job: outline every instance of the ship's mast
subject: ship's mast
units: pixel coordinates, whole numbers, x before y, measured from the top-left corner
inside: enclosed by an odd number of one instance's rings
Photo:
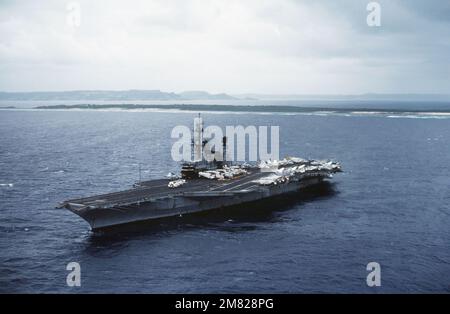
[[[203,153],[203,122],[199,112],[197,119],[196,117],[194,120],[194,162],[198,162],[203,160],[203,156],[202,151]]]
[[[223,136],[222,141],[222,146],[223,160],[223,164],[226,164],[227,160],[227,137],[225,136]]]

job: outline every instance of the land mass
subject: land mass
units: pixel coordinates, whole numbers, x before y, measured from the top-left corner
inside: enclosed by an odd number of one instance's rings
[[[261,105],[225,105],[185,104],[155,104],[151,105],[145,104],[112,104],[108,105],[90,104],[79,104],[75,105],[60,105],[38,106],[34,109],[88,109],[92,110],[111,109],[133,110],[140,109],[180,110],[185,111],[208,111],[215,112],[220,111],[227,112],[263,112],[286,113],[298,113],[326,111],[345,113],[348,112],[371,112],[375,110],[378,112],[430,112],[430,108],[412,108],[407,110],[396,108],[387,108],[359,107],[347,108],[339,107],[310,107]],[[433,109],[433,112],[450,113],[450,105],[445,108],[441,108]]]
[[[450,94],[421,94],[417,93],[401,94],[387,94],[371,93],[350,95],[350,94],[286,94],[233,94],[231,95],[224,93],[213,94],[205,91],[187,91],[178,93],[172,92],[166,92],[158,90],[141,90],[133,89],[131,90],[84,90],[62,91],[9,92],[0,92],[0,101],[125,101],[181,101],[236,100],[245,100],[249,101],[254,100],[290,100],[331,101],[437,101],[441,101],[450,102]]]
[[[68,101],[78,100],[95,101],[124,101],[147,100],[232,100],[236,100],[237,98],[224,93],[214,94],[202,91],[188,91],[179,93],[169,92],[165,92],[158,90],[124,90],[120,91],[100,90],[76,90],[74,91],[53,91],[31,92],[0,92],[0,100],[29,101],[49,101],[53,100]]]

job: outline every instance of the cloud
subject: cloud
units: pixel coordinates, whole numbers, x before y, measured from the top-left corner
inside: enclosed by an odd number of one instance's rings
[[[309,93],[418,92],[448,92],[448,82],[450,45],[448,41],[450,5],[438,0],[427,6],[421,1],[379,1],[382,8],[382,27],[372,29],[366,25],[366,6],[369,1],[314,1],[274,0],[213,0],[209,1],[193,0],[78,1],[81,9],[81,25],[74,28],[67,24],[67,2],[50,1],[1,1],[0,9],[0,90],[124,89],[129,88],[162,89],[174,91],[205,89],[212,92]]]

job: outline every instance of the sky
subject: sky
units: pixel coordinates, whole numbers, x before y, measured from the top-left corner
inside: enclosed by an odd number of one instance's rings
[[[450,0],[379,0],[381,11],[380,26],[370,27],[367,22],[369,0],[312,1],[288,0],[101,0],[94,1],[27,0],[0,0],[0,91],[28,91],[156,89],[167,91],[203,90],[215,93],[316,94],[407,93],[450,93]]]

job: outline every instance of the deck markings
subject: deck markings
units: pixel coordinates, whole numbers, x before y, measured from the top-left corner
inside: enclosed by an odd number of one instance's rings
[[[103,206],[128,203],[133,202],[139,202],[146,201],[153,198],[176,196],[184,192],[195,191],[221,191],[225,192],[234,190],[244,186],[249,186],[252,190],[258,186],[252,181],[256,178],[264,176],[266,173],[256,172],[251,172],[250,174],[237,178],[225,181],[221,181],[204,179],[194,179],[183,186],[175,189],[168,188],[167,183],[171,181],[167,179],[160,179],[159,182],[153,182],[158,185],[146,185],[146,182],[152,182],[150,181],[141,182],[141,186],[137,188],[124,191],[108,193],[84,198],[73,199],[67,202],[74,202],[82,204],[86,206],[95,205],[100,198],[104,201]],[[165,184],[157,184],[163,182]]]

